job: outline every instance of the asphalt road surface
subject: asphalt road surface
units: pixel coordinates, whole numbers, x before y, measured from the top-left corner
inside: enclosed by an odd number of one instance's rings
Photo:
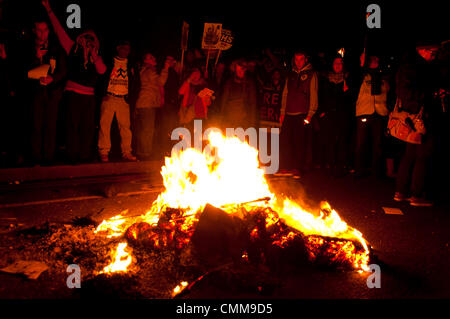
[[[272,177],[268,179],[272,188],[294,197],[305,199],[312,205],[326,199],[348,224],[360,230],[374,250],[381,273],[381,288],[371,288],[367,286],[367,275],[354,272],[332,271],[310,267],[292,270],[278,278],[276,285],[262,292],[241,291],[237,288],[219,284],[224,273],[217,273],[216,277],[198,284],[185,298],[322,298],[330,299],[353,298],[373,299],[394,298],[450,298],[449,241],[450,211],[448,203],[442,202],[430,208],[414,208],[405,203],[393,202],[394,180],[378,180],[370,178],[355,180],[351,176],[335,179],[320,171],[315,171],[298,180]],[[127,209],[130,216],[145,213],[162,190],[162,180],[156,171],[153,175],[133,175],[5,185],[0,185],[0,236],[4,236],[15,227],[30,227],[47,221],[65,223],[76,218],[95,214],[100,219],[112,217]],[[0,273],[0,298],[78,298],[79,294],[59,283],[55,283],[43,273],[37,280],[28,280],[19,276]],[[399,208],[404,215],[387,215],[382,207]]]

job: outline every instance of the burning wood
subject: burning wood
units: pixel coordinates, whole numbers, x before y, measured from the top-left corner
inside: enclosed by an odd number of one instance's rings
[[[105,231],[111,236],[117,236],[122,232],[131,246],[142,245],[153,250],[170,249],[178,251],[192,244],[196,256],[202,263],[212,266],[231,260],[235,262],[242,259],[243,254],[252,263],[270,263],[269,259],[280,249],[285,249],[290,246],[296,246],[297,253],[301,258],[322,264],[366,270],[369,260],[369,249],[360,232],[346,224],[326,201],[321,204],[318,213],[311,213],[289,199],[280,198],[270,191],[263,172],[259,167],[257,151],[236,138],[228,138],[216,133],[211,133],[209,137],[212,147],[217,149],[218,162],[215,156],[192,149],[185,150],[171,158],[166,158],[166,165],[161,169],[166,190],[160,194],[148,213],[129,222],[123,222],[123,217],[119,216],[103,223],[96,229]]]
[[[237,217],[228,214],[224,211],[211,205],[207,204],[200,217],[192,237],[192,242],[196,255],[201,262],[209,266],[216,266],[232,260],[237,261],[242,257],[242,251],[246,248],[249,237],[246,231],[244,222]]]

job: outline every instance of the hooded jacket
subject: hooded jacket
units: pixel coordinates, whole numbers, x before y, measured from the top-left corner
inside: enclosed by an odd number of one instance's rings
[[[295,115],[306,114],[310,117],[314,115],[318,107],[318,80],[317,73],[313,70],[312,65],[308,63],[299,71],[295,66],[292,71],[288,73],[282,97],[282,103],[281,114]]]

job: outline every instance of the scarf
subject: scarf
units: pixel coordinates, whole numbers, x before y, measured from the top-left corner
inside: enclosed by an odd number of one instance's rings
[[[328,80],[333,83],[337,84],[343,82],[346,78],[347,76],[348,75],[342,72],[341,73],[329,72],[328,76]]]

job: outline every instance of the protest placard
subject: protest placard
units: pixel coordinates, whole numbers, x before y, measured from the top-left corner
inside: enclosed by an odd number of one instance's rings
[[[205,23],[204,26],[204,31],[202,41],[202,49],[209,50],[219,49],[220,47],[220,42],[222,31],[222,24],[214,23]]]

